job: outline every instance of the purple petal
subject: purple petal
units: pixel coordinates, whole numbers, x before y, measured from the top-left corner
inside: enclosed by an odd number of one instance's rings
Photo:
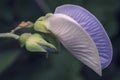
[[[88,11],[85,9],[81,7],[80,6],[67,4],[68,5],[63,5],[59,7],[56,8],[55,13],[55,14],[57,13],[61,13],[67,15],[71,17],[81,25],[88,33],[91,37],[95,43],[97,47],[99,54],[102,67],[102,68],[106,68],[110,63],[112,58],[112,48],[110,40],[108,37],[108,36],[105,31],[102,25],[101,24],[94,15],[93,15]]]
[[[99,55],[97,48],[94,42],[87,32],[74,20],[70,17],[63,14],[55,14],[50,17],[46,19],[45,24],[48,29],[54,34],[67,50],[79,60],[89,67],[93,70],[98,74],[101,76],[102,76],[102,71],[100,62]]]

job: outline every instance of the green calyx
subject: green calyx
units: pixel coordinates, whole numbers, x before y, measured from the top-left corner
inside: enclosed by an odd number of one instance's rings
[[[44,40],[42,36],[40,34],[34,33],[36,34],[25,33],[21,35],[19,39],[21,43],[21,46],[25,46],[28,51],[33,52],[43,52],[47,53],[47,49],[51,49],[55,51],[57,51],[56,47],[53,45]]]
[[[34,34],[30,37],[29,38],[26,42],[26,45],[25,46],[28,51],[33,52],[47,52],[44,48],[40,47],[42,46],[38,44],[39,40],[39,38],[42,38],[39,36]]]
[[[50,32],[45,24],[45,20],[49,17],[53,15],[52,13],[50,13],[46,14],[46,15],[41,17],[38,19],[37,20],[34,25],[34,30],[37,31],[45,33],[50,33]]]
[[[45,27],[45,23],[44,22],[46,21],[36,21],[34,25],[34,30],[37,31],[45,33],[50,33],[46,26]]]
[[[21,44],[22,48],[24,46],[27,40],[31,35],[31,33],[24,33],[20,36],[19,40]]]
[[[46,52],[44,53],[51,52],[57,52],[57,48],[53,45],[56,45],[54,44],[50,42],[51,43],[47,42],[42,36],[44,35],[41,36],[40,34],[36,33],[33,34],[29,33],[24,33],[20,36],[19,40],[21,44],[22,48],[24,45],[26,49],[31,52]],[[46,15],[41,17],[33,24],[28,25],[28,28],[32,28],[36,31],[44,33],[50,33],[50,32],[47,28],[45,24],[45,20],[49,17],[53,15],[54,14],[48,13],[50,14],[46,14]]]
[[[47,52],[45,48],[45,47],[49,47],[48,48],[56,50],[56,47],[53,45],[44,40],[42,36],[38,34],[34,34],[30,37],[29,38],[26,43],[26,48],[28,51],[35,52]]]
[[[45,20],[49,17],[53,15],[52,13],[47,13],[46,15],[41,17],[36,20],[39,21],[44,21]]]
[[[34,24],[31,24],[26,27],[28,28],[33,28],[34,26]]]

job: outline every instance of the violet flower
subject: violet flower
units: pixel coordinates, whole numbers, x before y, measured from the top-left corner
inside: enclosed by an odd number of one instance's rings
[[[59,7],[57,7],[55,11],[56,15],[58,13],[64,14],[69,16],[79,23],[88,33],[91,37],[95,43],[97,47],[99,53],[101,64],[103,69],[107,67],[110,63],[112,58],[112,48],[110,40],[108,37],[108,36],[105,31],[102,25],[97,19],[97,18],[88,11],[85,9],[81,7],[76,5],[72,5],[68,4],[69,5],[63,5]]]
[[[105,31],[102,25],[97,19],[97,18],[88,11],[85,9],[81,7],[76,5],[72,5],[68,4],[69,5],[63,5],[61,6],[56,8],[55,13],[55,14],[59,13],[64,14],[69,16],[79,23],[79,26],[80,24],[82,28],[84,28],[91,37],[95,43],[97,47],[99,53],[101,64],[103,69],[107,67],[110,63],[112,58],[112,48],[110,40],[108,37],[108,36]]]
[[[89,67],[94,71],[101,76],[102,74],[102,69],[106,68],[110,63],[112,58],[112,48],[110,40],[103,27],[99,21],[98,21],[96,17],[91,14],[90,12],[83,8],[79,6],[75,5],[70,5],[70,4],[68,5],[63,5],[59,7],[56,8],[55,13],[56,14],[50,15],[46,15],[46,16],[41,18],[37,20],[35,24],[38,22],[44,26],[42,26],[38,25],[33,28],[37,31],[38,31],[46,33],[53,33],[63,45],[67,50],[79,60],[83,63]]]
[[[54,14],[54,15],[50,17],[47,19],[46,20],[45,24],[48,29],[49,30],[54,34],[67,50],[79,60],[92,69],[97,73],[100,75],[102,74],[101,70],[101,66],[99,58],[99,55],[95,44],[87,32],[74,20],[68,16],[61,14]]]

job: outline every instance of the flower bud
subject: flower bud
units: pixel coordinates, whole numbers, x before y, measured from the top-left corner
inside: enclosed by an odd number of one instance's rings
[[[49,31],[45,25],[44,26],[44,21],[36,21],[34,25],[34,30],[37,31],[45,33],[49,33]]]
[[[45,16],[45,20],[46,19],[54,14],[50,13],[47,13]]]
[[[38,19],[37,20],[34,25],[34,27],[35,31],[39,31],[45,33],[50,33],[46,26],[45,25],[45,20],[49,17],[53,15],[52,13],[50,13],[46,14],[46,15],[41,17]]]
[[[41,21],[45,20],[45,16],[41,16],[41,17],[37,19],[37,21]]]
[[[26,49],[31,52],[47,52],[48,49],[55,50],[56,52],[56,47],[53,45],[44,40],[41,35],[36,33],[36,34],[25,33],[20,36],[20,41],[24,47],[25,44]]]
[[[36,20],[39,21],[44,21],[45,20],[49,17],[53,15],[52,13],[47,13],[46,15],[41,17]]]
[[[19,40],[21,44],[22,48],[24,46],[27,40],[31,35],[31,33],[24,33],[20,36]]]

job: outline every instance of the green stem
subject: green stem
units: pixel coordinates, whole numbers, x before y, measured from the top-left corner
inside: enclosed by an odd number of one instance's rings
[[[19,30],[25,28],[31,28],[35,25],[34,24],[30,24],[28,25],[23,27],[19,26],[18,26],[12,30],[11,31],[10,33],[14,33]]]
[[[12,30],[11,31],[10,33],[16,33],[14,32],[23,28],[19,26],[18,26]]]
[[[0,39],[1,37],[6,38],[13,38],[17,40],[18,38],[19,40],[19,35],[17,35],[13,33],[0,33]]]

